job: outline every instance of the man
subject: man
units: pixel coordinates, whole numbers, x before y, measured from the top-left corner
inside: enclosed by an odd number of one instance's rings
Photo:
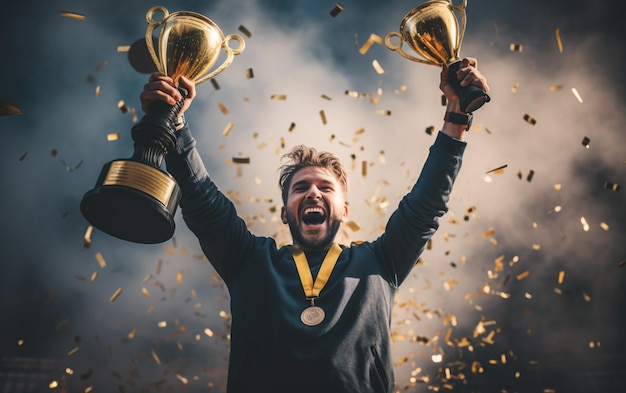
[[[438,228],[438,220],[447,210],[447,202],[466,144],[462,140],[468,125],[445,120],[417,182],[389,219],[385,232],[375,241],[341,247],[334,243],[340,224],[348,218],[346,171],[336,156],[300,146],[285,156],[292,160],[281,168],[280,183],[284,205],[281,211],[282,222],[289,225],[294,245],[278,248],[274,239],[252,235],[237,215],[234,205],[222,194],[211,180],[200,158],[188,126],[184,122],[177,126],[177,147],[166,158],[167,168],[180,185],[182,194],[180,205],[185,222],[197,237],[204,252],[229,289],[232,318],[228,392],[356,392],[394,392],[394,379],[390,345],[390,322],[395,291],[408,275],[428,241]],[[182,98],[172,78],[156,73],[151,75],[140,96],[143,110],[148,111],[152,102],[160,100],[173,104]],[[462,86],[472,84],[489,91],[486,80],[477,69],[477,60],[465,58],[457,74]],[[445,66],[441,73],[440,88],[447,98],[447,112],[460,113],[459,98],[448,82]],[[189,92],[180,112],[186,111],[195,96],[195,86],[183,77],[179,83]]]

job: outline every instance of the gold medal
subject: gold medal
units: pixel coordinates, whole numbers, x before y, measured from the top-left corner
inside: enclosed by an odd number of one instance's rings
[[[310,326],[314,326],[318,325],[323,321],[325,317],[325,313],[323,309],[317,306],[310,306],[304,310],[301,314],[301,320],[305,325]]]
[[[315,305],[314,302],[318,297],[320,292],[327,282],[337,261],[342,250],[338,243],[333,243],[322,263],[319,273],[314,282],[304,253],[298,246],[293,246],[291,250],[306,298],[311,301],[311,306],[302,311],[301,316],[302,323],[308,326],[316,326],[323,322],[325,317],[325,313],[323,309]]]

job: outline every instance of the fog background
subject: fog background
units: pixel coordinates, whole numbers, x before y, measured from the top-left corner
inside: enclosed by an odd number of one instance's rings
[[[218,24],[225,34],[237,33],[246,40],[246,49],[217,80],[219,91],[208,82],[197,87],[198,96],[186,116],[212,178],[234,201],[253,232],[289,243],[288,230],[279,221],[280,198],[277,181],[280,156],[300,142],[337,153],[350,169],[350,217],[361,229],[342,228],[342,241],[376,239],[395,206],[416,180],[434,137],[424,130],[441,127],[444,110],[438,89],[439,69],[409,61],[376,43],[364,55],[358,51],[372,33],[382,37],[398,28],[403,17],[418,1],[342,1],[343,11],[332,18],[333,1],[164,1],[156,4],[136,0],[122,2],[44,1],[7,3],[0,18],[1,98],[18,106],[23,114],[0,116],[2,178],[1,305],[0,353],[5,370],[14,367],[15,359],[47,359],[50,368],[34,378],[29,391],[43,391],[54,380],[74,391],[224,391],[229,341],[228,294],[177,212],[175,238],[159,245],[141,245],[120,241],[94,229],[89,248],[82,241],[88,225],[78,208],[83,194],[93,187],[103,165],[113,159],[131,157],[133,116],[118,109],[119,100],[142,115],[138,96],[148,78],[131,67],[127,54],[116,49],[144,37],[146,10],[155,5],[202,13]],[[624,50],[620,2],[547,1],[469,1],[466,33],[460,54],[476,57],[490,84],[492,101],[476,112],[461,172],[439,231],[399,294],[392,324],[397,385],[400,392],[451,389],[458,391],[617,391],[624,388],[626,357],[624,337],[626,234],[626,149],[623,142],[624,106]],[[250,165],[232,165],[232,157],[250,157]],[[85,15],[82,21],[61,16],[63,10]],[[564,51],[559,51],[555,30],[559,28]],[[371,64],[376,59],[385,71],[379,75]],[[118,141],[106,141],[110,132],[122,135]],[[606,181],[621,186],[616,192],[606,187]],[[242,25],[253,34],[248,38],[238,29]],[[5,386],[16,376],[3,373]],[[349,97],[345,91],[361,92],[360,98]],[[510,44],[522,45],[522,51],[511,51]],[[109,301],[119,287],[123,293]],[[502,173],[489,171],[506,165]]]

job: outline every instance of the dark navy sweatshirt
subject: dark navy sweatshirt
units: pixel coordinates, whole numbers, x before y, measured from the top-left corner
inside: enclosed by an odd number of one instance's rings
[[[228,288],[232,319],[227,391],[231,393],[266,392],[323,392],[390,393],[395,387],[390,344],[390,325],[395,292],[410,272],[428,241],[438,228],[438,218],[447,212],[447,204],[453,183],[460,169],[465,143],[439,132],[433,144],[418,180],[390,217],[383,234],[374,241],[345,246],[329,279],[315,303],[325,311],[325,320],[317,326],[305,326],[300,319],[301,312],[308,306],[290,249],[286,246],[279,248],[273,238],[252,235],[238,215],[233,204],[211,180],[199,155],[189,129],[185,127],[179,134],[176,150],[166,157],[167,168],[181,188],[182,195],[180,204],[185,222],[198,239],[204,253]],[[306,253],[313,277],[317,275],[325,253]]]

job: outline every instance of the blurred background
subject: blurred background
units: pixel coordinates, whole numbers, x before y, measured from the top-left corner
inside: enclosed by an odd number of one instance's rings
[[[267,1],[40,1],[4,3],[0,19],[0,122],[2,174],[0,264],[0,392],[193,391],[224,392],[228,357],[230,316],[228,293],[177,212],[174,238],[156,246],[128,243],[95,230],[84,240],[89,225],[78,209],[83,194],[93,188],[104,163],[133,155],[130,129],[142,116],[138,97],[149,76],[130,65],[128,47],[145,36],[147,9],[156,5],[201,13],[213,20],[226,34],[240,34],[247,46],[226,71],[197,88],[198,96],[186,116],[212,178],[235,203],[253,232],[289,244],[288,229],[279,222],[280,198],[277,182],[280,157],[296,144],[306,144],[337,153],[350,168],[350,225],[341,230],[342,242],[376,239],[399,200],[415,182],[443,117],[438,68],[409,61],[385,47],[378,39],[398,29],[405,14],[421,2],[402,0],[380,1]],[[624,338],[626,299],[626,149],[623,142],[625,66],[621,2],[485,0],[469,2],[461,55],[475,57],[490,86],[492,101],[475,113],[462,170],[440,228],[409,279],[398,292],[392,325],[397,391],[526,392],[615,392],[626,388],[626,342]],[[234,158],[249,158],[249,164],[234,163]]]

